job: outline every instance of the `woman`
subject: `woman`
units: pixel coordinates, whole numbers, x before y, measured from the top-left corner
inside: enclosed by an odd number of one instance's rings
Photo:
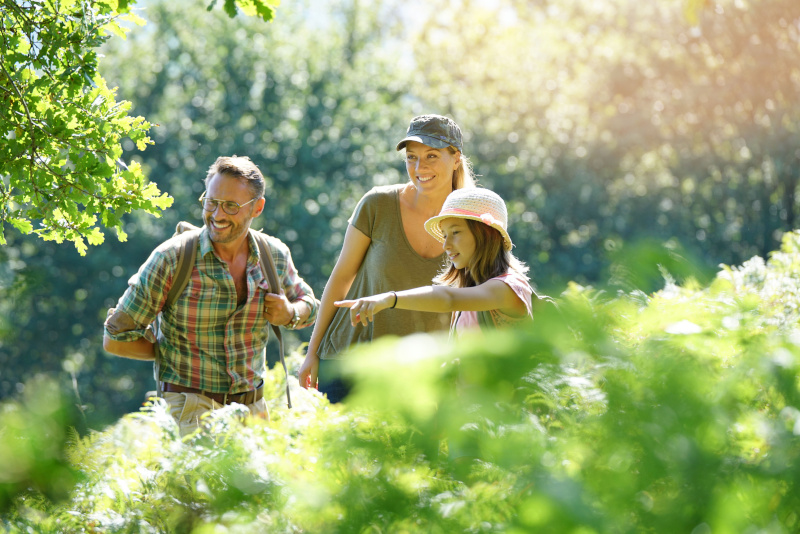
[[[534,293],[527,276],[528,267],[511,253],[513,245],[507,230],[507,209],[501,197],[487,189],[474,187],[455,191],[449,195],[439,215],[425,222],[425,230],[441,243],[450,263],[434,281],[437,285],[399,291],[389,291],[381,294],[336,302],[335,306],[350,308],[351,323],[365,325],[376,319],[378,313],[391,309],[401,309],[452,313],[451,330],[454,334],[480,327],[487,328],[516,325],[532,318],[532,297]]]
[[[334,302],[393,290],[413,288],[431,283],[446,259],[440,243],[425,231],[424,222],[439,213],[448,195],[454,190],[475,185],[469,161],[462,153],[462,137],[460,127],[451,119],[438,115],[424,115],[412,119],[405,137],[397,144],[397,151],[405,149],[405,160],[409,181],[404,184],[375,187],[362,197],[349,221],[342,250],[322,295],[320,308],[305,360],[299,370],[299,380],[302,387],[317,387],[332,402],[339,402],[349,393],[349,386],[338,377],[336,361],[351,344],[367,342],[387,334],[402,336],[416,332],[443,330],[449,326],[448,314],[405,310],[391,310],[367,325],[351,323],[348,309],[336,309]]]

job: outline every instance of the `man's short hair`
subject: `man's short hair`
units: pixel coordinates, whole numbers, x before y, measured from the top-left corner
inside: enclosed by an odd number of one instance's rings
[[[265,185],[264,177],[258,167],[246,156],[240,157],[235,155],[233,156],[223,156],[218,158],[209,168],[205,181],[206,188],[212,178],[217,174],[230,176],[245,180],[253,193],[255,198],[260,198],[264,195]]]

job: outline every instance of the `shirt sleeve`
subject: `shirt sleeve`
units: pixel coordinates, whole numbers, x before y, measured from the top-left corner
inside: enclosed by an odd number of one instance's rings
[[[368,237],[372,238],[381,192],[374,188],[363,196],[356,206],[353,213],[348,221],[352,225]]]
[[[318,311],[320,305],[319,300],[315,298],[313,291],[309,284],[299,275],[294,265],[289,248],[281,241],[278,238],[270,237],[270,247],[273,252],[273,258],[275,262],[276,269],[280,278],[286,298],[292,303],[302,301],[308,304],[310,311],[308,318],[303,322],[297,325],[297,329],[304,328],[314,324]]]
[[[109,317],[104,325],[104,333],[111,339],[117,341],[134,341],[142,337],[150,341],[156,342],[152,324],[166,301],[167,294],[171,284],[177,258],[176,254],[162,245],[152,252],[149,258],[129,280],[127,289],[118,302],[114,313]]]

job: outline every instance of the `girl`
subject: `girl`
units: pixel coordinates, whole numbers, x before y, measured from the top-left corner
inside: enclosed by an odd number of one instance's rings
[[[425,221],[424,229],[442,244],[450,263],[434,280],[437,285],[398,291],[391,291],[363,298],[335,302],[336,307],[350,307],[351,323],[365,325],[374,320],[377,313],[390,308],[434,312],[451,312],[451,336],[476,327],[494,327],[518,323],[532,318],[532,297],[534,293],[526,275],[528,268],[511,253],[512,242],[507,231],[507,211],[504,201],[491,190],[476,187],[454,191],[446,198],[440,214]]]

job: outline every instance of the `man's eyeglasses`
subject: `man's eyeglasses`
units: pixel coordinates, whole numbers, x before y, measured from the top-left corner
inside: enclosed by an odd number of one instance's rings
[[[202,205],[204,210],[211,212],[216,211],[217,207],[221,206],[224,212],[230,215],[236,215],[241,208],[257,200],[259,197],[254,198],[247,202],[241,205],[232,201],[226,201],[207,198],[205,196],[205,191],[199,200]]]

